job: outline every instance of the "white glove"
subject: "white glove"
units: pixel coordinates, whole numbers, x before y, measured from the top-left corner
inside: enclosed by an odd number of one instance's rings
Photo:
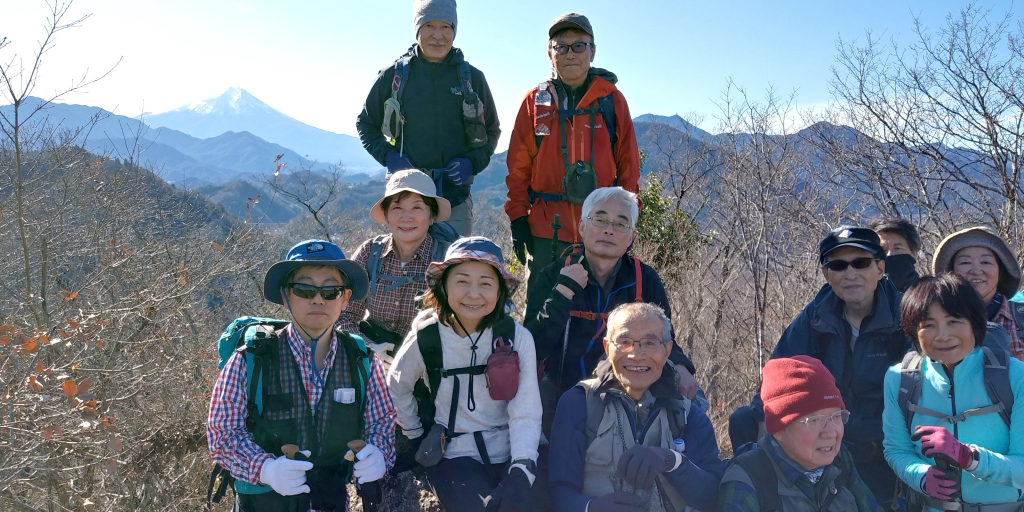
[[[275,492],[284,496],[290,496],[310,492],[310,488],[306,484],[306,471],[312,469],[313,463],[306,461],[294,460],[283,457],[279,457],[265,462],[260,472],[259,479],[260,483],[271,486]]]
[[[395,349],[395,344],[391,343],[378,343],[370,342],[370,346],[382,361],[388,365],[390,365],[393,361],[393,357],[387,352]]]
[[[371,444],[367,444],[361,451],[356,454],[358,460],[354,465],[353,475],[359,484],[376,481],[383,477],[386,471],[386,465],[383,453],[375,446]]]

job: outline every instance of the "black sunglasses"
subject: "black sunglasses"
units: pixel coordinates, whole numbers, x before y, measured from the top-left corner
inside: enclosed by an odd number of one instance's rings
[[[318,292],[323,299],[328,301],[337,299],[347,288],[346,286],[331,286],[319,287],[302,283],[290,283],[286,286],[291,289],[296,296],[305,299],[313,299]]]
[[[865,269],[873,262],[878,260],[874,258],[866,257],[862,257],[860,258],[856,258],[850,261],[842,260],[834,260],[825,262],[822,266],[836,272],[840,272],[844,271],[851,266],[855,269]]]
[[[577,42],[570,45],[560,44],[556,44],[551,47],[558,55],[565,55],[571,47],[572,52],[577,54],[582,53],[586,50],[588,46],[593,46],[593,43],[587,42]]]

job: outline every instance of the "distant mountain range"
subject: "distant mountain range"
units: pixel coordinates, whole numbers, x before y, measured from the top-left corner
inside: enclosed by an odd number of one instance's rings
[[[264,140],[273,142],[294,151],[308,160],[335,165],[340,163],[350,171],[370,174],[382,167],[363,148],[358,138],[348,135],[334,133],[305,124],[274,109],[241,88],[230,88],[219,96],[181,107],[168,112],[147,116],[144,121],[151,126],[169,128],[201,138],[209,138],[228,132],[246,131]]]

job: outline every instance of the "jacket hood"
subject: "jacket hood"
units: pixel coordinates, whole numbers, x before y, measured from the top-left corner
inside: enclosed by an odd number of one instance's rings
[[[458,48],[453,46],[452,48],[443,60],[439,64],[445,64],[458,65],[465,61],[464,53]],[[418,43],[413,43],[407,52],[394,61],[396,63],[406,57],[413,57],[422,59],[426,61],[419,53]]]
[[[603,68],[591,67],[588,73],[589,76],[594,77],[599,77],[607,81],[613,85],[617,84],[617,76],[612,72]]]
[[[682,400],[683,396],[679,393],[676,381],[674,368],[670,368],[671,362],[667,361],[665,366],[659,379],[653,383],[649,389],[653,396],[658,399]],[[615,377],[612,368],[611,362],[607,359],[602,359],[595,368],[595,376],[599,381],[598,389],[602,391],[606,390],[615,389],[622,390],[621,386]]]

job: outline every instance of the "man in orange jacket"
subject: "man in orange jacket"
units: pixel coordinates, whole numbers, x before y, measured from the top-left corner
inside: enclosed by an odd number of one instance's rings
[[[511,221],[512,238],[517,258],[525,264],[530,253],[528,287],[532,287],[535,277],[551,261],[554,214],[559,214],[562,225],[554,252],[559,253],[571,244],[580,242],[579,226],[582,202],[590,191],[600,187],[618,186],[637,193],[640,162],[634,129],[625,98],[615,87],[617,77],[607,70],[590,67],[596,52],[592,27],[588,19],[581,14],[569,13],[555,19],[549,29],[548,54],[552,63],[554,77],[540,84],[526,94],[516,119],[509,146],[507,186],[509,191],[505,209]]]

